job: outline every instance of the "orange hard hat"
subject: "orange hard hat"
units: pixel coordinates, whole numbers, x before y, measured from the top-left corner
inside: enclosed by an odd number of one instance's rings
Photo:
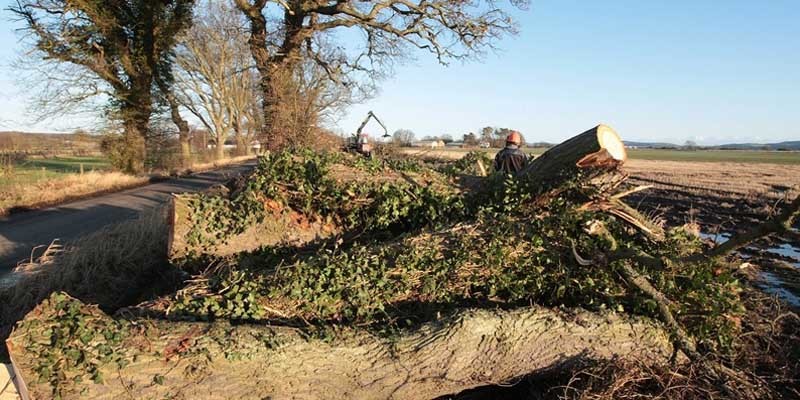
[[[507,136],[506,143],[512,143],[518,145],[520,145],[522,141],[522,138],[520,133],[516,131],[513,131]]]

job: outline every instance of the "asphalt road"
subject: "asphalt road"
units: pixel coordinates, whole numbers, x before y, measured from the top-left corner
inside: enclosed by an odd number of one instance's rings
[[[6,217],[0,217],[0,281],[7,277],[19,261],[30,258],[32,249],[39,245],[47,245],[57,238],[63,244],[85,235],[99,230],[107,225],[138,217],[143,211],[166,203],[173,193],[180,193],[200,191],[250,169],[255,165],[255,160],[246,163],[153,184],[92,198],[82,200],[47,209],[16,214]]]

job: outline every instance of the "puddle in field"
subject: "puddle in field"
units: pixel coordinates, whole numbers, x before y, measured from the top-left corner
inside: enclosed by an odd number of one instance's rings
[[[0,273],[0,290],[8,288],[12,286],[18,282],[18,278],[13,275],[15,274],[10,273],[4,274]]]
[[[789,257],[795,261],[791,263],[800,269],[800,249],[795,247],[790,244],[782,244],[782,245],[767,250],[768,252],[779,255],[785,257]]]
[[[761,288],[767,293],[775,295],[789,304],[795,307],[800,307],[800,285],[791,281],[796,281],[798,278],[791,275],[800,274],[800,249],[788,243],[785,243],[774,247],[762,249],[782,259],[788,258],[792,260],[785,263],[794,266],[795,271],[774,272],[766,271],[760,271]],[[699,236],[703,239],[712,241],[718,245],[724,243],[732,236],[728,233],[707,233],[701,232]],[[748,254],[738,254],[744,260],[751,258]],[[751,248],[757,250],[757,248]]]
[[[763,290],[767,293],[775,295],[789,304],[795,307],[800,307],[800,298],[797,293],[790,290],[784,287],[785,281],[777,275],[773,273],[765,271],[762,271],[760,275],[764,283]]]
[[[730,234],[726,233],[710,233],[700,232],[701,239],[714,241],[713,242],[718,245],[725,242],[730,238]]]

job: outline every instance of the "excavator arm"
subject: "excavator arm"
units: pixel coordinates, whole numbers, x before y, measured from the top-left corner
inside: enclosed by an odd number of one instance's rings
[[[387,128],[385,126],[375,114],[371,111],[369,111],[366,118],[363,121],[360,125],[356,132],[356,136],[359,136],[364,128],[371,118],[376,120],[375,121],[382,127],[384,131],[384,137],[388,137],[389,136]]]

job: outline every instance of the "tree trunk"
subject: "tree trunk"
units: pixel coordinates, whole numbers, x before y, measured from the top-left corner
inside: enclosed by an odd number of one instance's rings
[[[619,136],[612,128],[601,124],[566,141],[550,149],[527,165],[519,174],[525,180],[532,183],[546,186],[566,181],[581,171],[592,170],[607,170],[615,168],[627,160],[627,154],[623,143]]]
[[[151,78],[143,77],[133,83],[134,88],[131,92],[127,101],[120,109],[124,130],[124,151],[123,169],[125,172],[138,174],[143,172],[146,158],[146,143],[149,132],[149,124],[152,111],[152,96],[150,92]]]
[[[189,134],[188,130],[184,133],[179,132],[179,137],[181,157],[182,167],[187,168],[191,167],[192,163],[191,150],[191,146]]]
[[[272,145],[274,142],[271,130],[271,112],[273,108],[274,98],[272,79],[272,58],[267,49],[267,23],[260,7],[250,6],[246,1],[236,0],[237,5],[247,16],[250,23],[250,29],[251,35],[248,42],[251,54],[255,62],[255,66],[259,73],[259,87],[262,93],[262,100],[261,105],[263,116],[261,130],[261,136],[263,140],[262,146],[273,149]]]
[[[217,160],[223,160],[225,157],[225,139],[220,137],[218,133],[216,144],[216,148],[215,151]]]
[[[234,132],[234,137],[236,145],[236,156],[248,155],[248,147],[246,143],[245,137],[243,135],[241,127],[240,119],[237,113],[232,122],[232,128]]]
[[[65,398],[88,398],[101,399],[174,397],[213,399],[309,398],[314,399],[430,399],[480,386],[508,382],[519,377],[567,367],[581,359],[609,359],[613,357],[631,357],[655,363],[666,362],[672,353],[671,341],[660,326],[647,319],[623,317],[613,313],[602,315],[580,310],[559,310],[540,307],[528,307],[510,311],[492,310],[471,310],[448,316],[390,339],[347,328],[337,331],[327,340],[310,338],[295,328],[243,324],[171,322],[155,320],[133,324],[115,322],[97,309],[70,298],[58,300],[54,296],[44,302],[28,315],[7,342],[11,357],[33,398],[50,398],[56,389]],[[105,382],[98,384],[84,376],[79,383],[70,378],[82,374],[78,368],[61,367],[68,378],[60,383],[58,389],[36,372],[46,353],[69,354],[70,342],[83,349],[102,349],[107,345],[122,358],[121,362],[98,363],[97,368]],[[81,331],[73,337],[59,337],[59,344],[51,345],[52,336],[48,332],[66,332],[64,320],[83,321]],[[118,343],[107,339],[117,333],[123,335]],[[78,311],[65,320],[64,310]],[[91,347],[84,346],[79,338],[90,340]],[[90,361],[94,360],[90,352],[83,355]]]
[[[135,118],[127,118],[124,122],[124,134],[123,132],[124,141],[123,158],[121,167],[124,172],[132,174],[138,174],[144,172],[144,163],[146,156],[146,145],[145,138],[148,126],[147,123]]]
[[[310,220],[303,215],[288,208],[278,208],[278,203],[273,203],[264,219],[254,223],[243,232],[223,241],[214,237],[213,220],[202,220],[198,222],[201,226],[195,226],[191,209],[189,205],[195,194],[173,195],[171,200],[168,219],[170,228],[167,249],[170,260],[176,262],[199,254],[217,257],[230,256],[243,252],[252,251],[265,246],[293,245],[298,246],[311,243],[315,240],[327,239],[341,232],[334,225],[319,221]],[[194,235],[199,235],[200,239],[199,243],[194,243],[189,239]]]
[[[210,226],[195,227],[188,203],[193,195],[174,196],[171,203],[171,239],[169,245],[170,258],[176,260],[198,253],[217,256],[227,256],[240,252],[253,250],[261,246],[272,246],[282,243],[306,243],[315,238],[325,238],[341,233],[335,228],[319,223],[308,224],[305,217],[298,214],[287,214],[287,210],[277,210],[262,221],[256,222],[244,232],[228,239],[224,243],[201,234],[203,245],[190,244],[188,239],[193,231],[204,232],[215,232]],[[529,179],[537,185],[547,181],[551,186],[557,182],[562,182],[579,171],[588,168],[614,168],[626,159],[625,150],[621,140],[611,128],[601,125],[578,135],[554,147],[532,162],[521,172],[523,179]],[[632,218],[641,218],[633,209],[626,209],[624,216]],[[652,227],[652,232],[659,237],[664,236],[659,227]],[[615,207],[604,207],[602,211],[615,212]],[[562,178],[558,181],[552,180],[553,176]],[[213,223],[202,219],[203,223]],[[306,227],[300,230],[300,224]]]
[[[259,73],[259,84],[262,94],[263,125],[262,130],[263,146],[270,150],[275,150],[284,146],[287,142],[286,133],[276,123],[281,104],[281,89],[285,79],[291,79],[294,71],[302,59],[300,51],[306,39],[314,32],[304,28],[303,24],[307,16],[300,3],[287,5],[294,8],[285,10],[283,18],[284,31],[279,51],[272,56],[267,50],[267,22],[262,12],[263,6],[251,6],[247,2],[236,0],[237,6],[245,13],[250,23],[250,32],[249,47]]]
[[[170,108],[171,119],[178,129],[181,160],[181,167],[187,168],[191,166],[191,149],[189,141],[190,128],[188,122],[180,115],[178,103],[172,94],[169,93],[166,95]]]

